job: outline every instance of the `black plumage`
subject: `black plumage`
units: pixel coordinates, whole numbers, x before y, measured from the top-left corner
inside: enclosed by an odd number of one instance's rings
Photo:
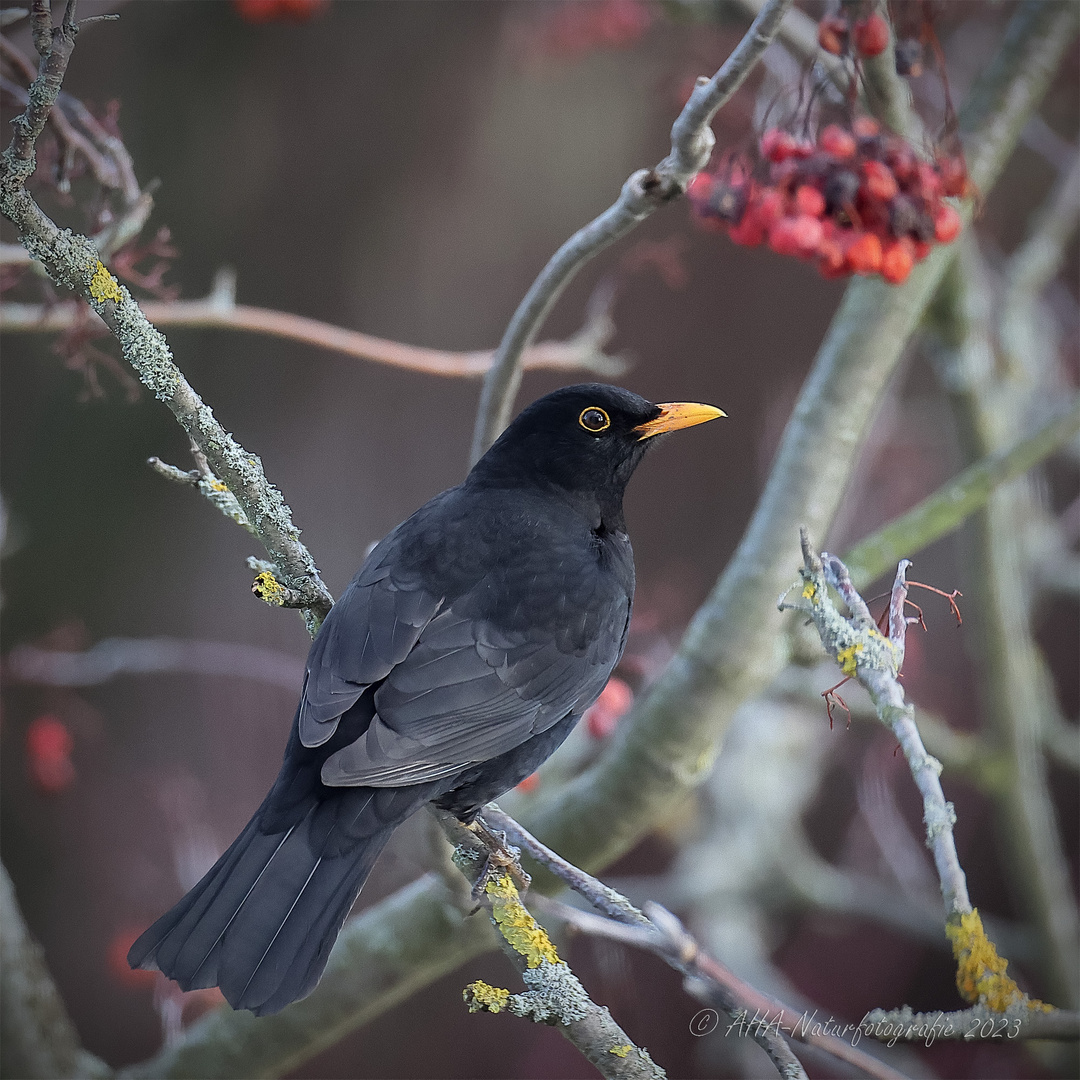
[[[269,1014],[313,990],[332,945],[375,860],[395,827],[428,801],[469,822],[482,806],[526,778],[557,748],[606,683],[625,646],[634,590],[633,558],[622,512],[623,491],[652,436],[723,415],[712,407],[682,403],[659,406],[620,388],[588,383],[555,391],[525,409],[460,485],[435,497],[378,543],[330,613],[311,647],[300,702],[277,781],[243,832],[199,884],[137,940],[128,954],[132,967],[157,968],[187,989],[217,985],[233,1007]]]

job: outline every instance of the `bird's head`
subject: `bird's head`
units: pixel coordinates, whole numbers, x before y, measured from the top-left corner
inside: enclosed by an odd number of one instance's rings
[[[476,477],[502,484],[519,482],[550,485],[584,497],[595,496],[601,505],[620,504],[627,481],[656,436],[726,415],[710,405],[683,402],[655,404],[623,388],[593,383],[561,388],[535,401],[520,413],[476,466]]]

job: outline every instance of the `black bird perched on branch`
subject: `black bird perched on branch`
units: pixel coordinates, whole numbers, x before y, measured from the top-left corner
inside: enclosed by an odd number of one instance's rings
[[[252,820],[202,881],[133,944],[128,958],[133,967],[157,968],[188,990],[218,985],[232,1006],[266,1015],[309,993],[317,983],[338,933],[376,858],[395,828],[428,801],[469,823],[484,805],[529,776],[559,745],[602,690],[625,645],[636,576],[621,505],[625,486],[654,436],[722,416],[719,409],[694,403],[655,404],[617,387],[589,383],[558,390],[526,407],[459,486],[436,496],[377,544],[322,625],[309,654],[302,695],[279,776]]]

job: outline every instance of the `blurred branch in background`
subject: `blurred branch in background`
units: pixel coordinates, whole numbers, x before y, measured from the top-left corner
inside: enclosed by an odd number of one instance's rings
[[[513,314],[482,387],[471,451],[471,463],[477,461],[508,424],[521,380],[521,358],[564,289],[586,263],[632,229],[662,205],[683,193],[690,178],[707,164],[715,141],[710,121],[744,81],[774,37],[792,0],[769,0],[740,43],[712,78],[700,77],[673,127],[671,153],[653,169],[637,171],[626,180],[617,202],[564,243],[540,273]]]
[[[113,1074],[107,1065],[81,1048],[77,1035],[49,973],[40,947],[32,938],[23,920],[8,872],[0,865],[0,972],[3,1006],[0,1016],[0,1071],[6,1077],[34,1080],[54,1080],[59,1077],[105,1077]]]
[[[303,677],[303,662],[286,653],[238,642],[217,642],[160,637],[143,639],[105,638],[86,651],[70,652],[20,645],[11,650],[4,659],[3,671],[5,679],[26,684],[79,687],[99,685],[121,676],[172,673],[230,676],[254,680],[277,686],[294,694]]]
[[[1004,782],[993,792],[1009,849],[1006,867],[1040,937],[1041,968],[1046,974],[1048,995],[1072,1008],[1080,1002],[1080,978],[1075,959],[1080,952],[1080,921],[1050,790],[1044,749],[1049,733],[1059,731],[1063,722],[1045,661],[1034,637],[1031,622],[1036,597],[1031,562],[1054,534],[1054,525],[1033,482],[1022,478],[996,491],[973,520],[968,539],[973,557],[969,594],[980,649],[976,650],[980,698],[987,723],[987,741],[1002,758]],[[1008,296],[1014,283],[1006,274],[1004,303],[995,298],[995,287],[974,243],[969,241],[953,271],[936,312],[940,342],[933,351],[937,368],[953,403],[966,455],[973,460],[998,451],[1053,409],[1063,389],[1057,342],[1053,338],[1054,321],[1031,316],[1024,308],[1040,303],[1037,292]],[[1054,216],[1055,192],[1048,212],[1035,218],[1031,243],[1037,243],[1045,221]],[[1000,356],[998,339],[1012,333],[1014,352]],[[1009,316],[1009,331],[995,319],[995,310]]]
[[[140,305],[148,321],[158,326],[246,331],[293,340],[357,358],[424,373],[443,376],[479,377],[491,368],[493,351],[454,352],[406,345],[290,313],[235,303],[235,273],[225,268],[217,273],[210,295],[200,300],[142,301]],[[522,356],[523,368],[530,370],[582,371],[608,379],[624,374],[629,365],[624,359],[603,352],[615,332],[610,310],[614,292],[606,284],[596,291],[589,305],[586,324],[566,341],[545,341],[529,347]],[[48,305],[11,302],[0,303],[0,332],[51,333],[69,330],[79,323],[81,304],[69,302]],[[22,246],[2,245],[0,263],[9,263],[8,248],[26,255]]]

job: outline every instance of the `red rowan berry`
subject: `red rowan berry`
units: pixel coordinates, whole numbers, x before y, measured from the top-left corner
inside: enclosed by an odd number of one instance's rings
[[[959,214],[952,206],[942,203],[936,208],[934,214],[934,235],[936,240],[941,243],[948,243],[954,240],[960,232],[962,227],[962,220]]]
[[[909,276],[914,264],[914,257],[911,242],[906,240],[897,240],[890,244],[883,250],[881,258],[881,273],[883,278],[892,284],[900,284]]]
[[[805,184],[798,187],[795,194],[795,206],[799,213],[819,218],[824,214],[826,206],[825,199],[821,192],[811,185]]]
[[[818,43],[822,49],[834,55],[842,55],[847,51],[849,40],[849,27],[846,19],[841,16],[826,16],[820,20],[818,28]]]
[[[858,52],[865,57],[871,57],[879,55],[884,52],[889,43],[890,33],[888,24],[883,17],[876,13],[866,18],[859,20],[854,24],[853,37]]]
[[[964,196],[969,194],[969,181],[965,162],[962,157],[940,157],[937,162],[937,167],[940,178],[942,195],[950,196]]]
[[[803,257],[811,255],[822,241],[823,235],[822,223],[816,218],[805,214],[781,218],[770,227],[768,239],[770,247],[779,254]]]
[[[797,142],[791,134],[779,128],[770,128],[762,134],[759,145],[762,156],[773,162],[782,162],[796,153]]]
[[[881,269],[882,255],[882,247],[879,238],[871,233],[862,232],[855,234],[855,238],[846,251],[846,262],[849,270],[856,274],[867,275],[876,273]]]
[[[892,199],[898,192],[899,188],[892,171],[882,162],[871,160],[863,163],[862,169],[865,179],[864,190],[869,199],[885,202]]]
[[[852,129],[855,136],[861,138],[868,138],[876,136],[880,134],[880,126],[877,121],[869,117],[862,116],[856,118],[853,122]]]
[[[819,140],[819,144],[824,151],[839,159],[851,158],[856,152],[856,142],[854,137],[838,125],[830,124],[822,131]]]

